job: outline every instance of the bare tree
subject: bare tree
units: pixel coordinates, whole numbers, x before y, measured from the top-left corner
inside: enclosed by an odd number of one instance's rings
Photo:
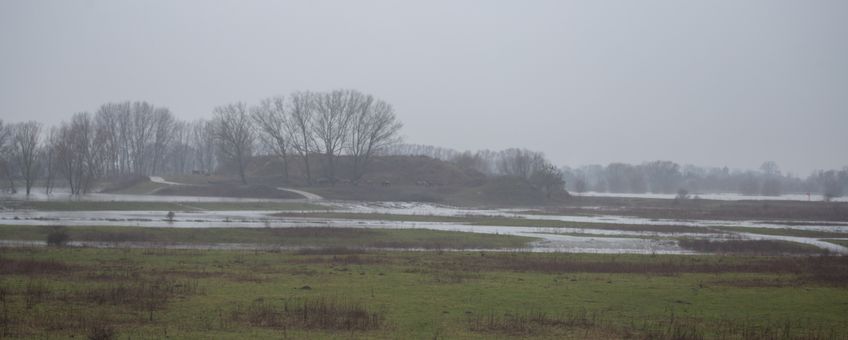
[[[247,163],[252,155],[255,134],[251,124],[251,120],[247,110],[246,104],[240,102],[214,108],[215,130],[215,135],[218,143],[218,149],[222,156],[232,162],[236,163],[239,175],[243,184],[247,184],[246,175],[246,169]]]
[[[76,113],[69,123],[63,123],[59,131],[59,135],[56,146],[57,158],[60,170],[65,176],[72,194],[77,195],[88,192],[99,175],[98,153],[101,149],[95,139],[95,130],[93,120],[89,113]]]
[[[145,102],[136,102],[131,105],[130,123],[128,139],[130,141],[129,150],[133,173],[138,174],[147,174],[147,164],[146,159],[148,155],[147,145],[148,147],[156,126],[153,112],[156,109],[151,105]]]
[[[153,125],[154,125],[152,138],[153,144],[151,166],[150,174],[158,174],[160,164],[165,156],[167,148],[173,137],[174,119],[168,108],[156,108],[153,112]]]
[[[57,128],[52,126],[47,134],[47,135],[39,153],[41,159],[41,163],[43,167],[45,184],[44,185],[46,194],[50,195],[54,185],[56,162],[56,146],[59,142]]]
[[[278,96],[277,97],[269,98],[263,100],[260,105],[252,109],[252,117],[258,128],[260,139],[281,159],[283,167],[283,173],[285,180],[289,180],[288,161],[289,150],[291,143],[291,138],[289,133],[292,129],[286,127],[290,125],[286,108],[285,96]]]
[[[128,110],[129,103],[108,103],[101,106],[95,115],[95,123],[96,133],[103,144],[104,170],[107,173],[112,174],[121,173],[121,168],[122,149],[124,137],[122,133],[120,116],[124,112]]]
[[[649,163],[643,164],[642,168],[649,183],[651,188],[651,192],[656,193],[674,193],[678,187],[681,180],[680,166],[678,164],[668,161],[655,161]]]
[[[14,156],[19,166],[21,174],[24,179],[26,194],[29,195],[33,185],[38,175],[37,153],[41,131],[41,124],[35,121],[27,121],[29,122],[19,123],[14,125],[12,130],[12,148]]]
[[[188,172],[188,167],[196,162],[195,154],[191,148],[191,131],[188,123],[181,121],[175,121],[172,130],[172,138],[171,143],[167,147],[166,165],[164,171],[181,174]]]
[[[581,194],[587,191],[587,186],[588,188],[587,182],[585,178],[585,176],[580,175],[575,179],[574,183],[574,187],[576,192]]]
[[[288,114],[288,124],[286,126],[291,137],[291,146],[303,159],[307,180],[307,184],[312,184],[312,180],[310,168],[309,154],[315,149],[315,140],[313,132],[313,127],[315,118],[315,107],[313,98],[316,96],[309,92],[296,92],[290,95]]]
[[[842,196],[846,187],[848,184],[848,170],[841,170],[843,171],[831,170],[825,171],[819,170],[811,176],[816,183],[820,186],[822,195],[825,201],[829,201],[834,198]]]
[[[498,170],[501,175],[513,176],[528,179],[533,173],[537,169],[544,165],[545,156],[541,153],[522,149],[508,149],[500,152],[498,164],[497,165]]]
[[[192,131],[191,142],[192,146],[195,151],[195,155],[197,166],[198,167],[192,170],[199,170],[206,174],[211,173],[215,165],[215,145],[216,141],[215,134],[215,130],[213,122],[201,119],[192,123]]]
[[[119,151],[120,155],[119,159],[119,173],[124,174],[133,172],[133,164],[132,160],[133,152],[133,124],[132,105],[130,102],[126,102],[119,105],[118,120],[118,129],[120,137]]]
[[[16,186],[14,180],[14,173],[13,166],[14,168],[11,143],[12,137],[11,128],[0,120],[0,168],[3,172],[4,177],[8,180],[9,186],[8,190],[12,193],[16,193]]]
[[[547,198],[551,198],[554,194],[563,193],[565,192],[565,183],[563,179],[563,174],[560,169],[544,160],[541,165],[535,168],[529,178],[530,183],[539,189],[545,194]]]
[[[373,154],[392,144],[399,142],[398,133],[403,124],[397,121],[392,106],[380,100],[375,100],[371,95],[363,97],[359,102],[354,112],[355,115],[352,120],[349,139],[349,153],[353,160],[354,170],[353,180],[358,181],[364,174],[368,162]]]
[[[356,110],[364,98],[361,93],[351,90],[336,90],[326,93],[320,93],[315,96],[316,119],[313,128],[315,137],[325,158],[324,175],[331,183],[335,183],[335,168],[336,158],[343,148],[348,136],[349,126],[353,119]]]

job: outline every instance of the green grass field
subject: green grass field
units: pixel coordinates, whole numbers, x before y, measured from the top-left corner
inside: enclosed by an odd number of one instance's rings
[[[4,338],[76,337],[161,338],[384,338],[388,339],[459,338],[653,338],[657,339],[738,338],[841,338],[848,333],[848,260],[844,257],[757,257],[553,254],[454,252],[297,253],[253,251],[211,251],[155,249],[0,248],[0,331]]]

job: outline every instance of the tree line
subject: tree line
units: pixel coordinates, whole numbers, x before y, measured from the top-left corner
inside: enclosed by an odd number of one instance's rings
[[[19,180],[29,195],[37,180],[42,181],[46,192],[50,194],[58,180],[66,185],[72,194],[88,193],[101,179],[133,175],[147,176],[164,174],[209,173],[222,166],[235,167],[242,183],[248,184],[248,164],[255,156],[273,156],[283,163],[282,176],[287,180],[292,159],[299,158],[308,182],[337,182],[336,165],[341,155],[352,160],[355,170],[350,180],[357,181],[366,173],[370,159],[384,148],[400,140],[399,132],[402,126],[390,104],[371,95],[354,90],[343,89],[324,92],[299,92],[267,98],[252,106],[242,102],[226,104],[214,108],[211,119],[183,121],[175,117],[169,109],[141,101],[103,104],[95,113],[81,112],[56,125],[47,127],[40,122],[30,121],[11,124],[0,121],[0,170],[6,191],[17,192]],[[316,175],[310,167],[316,157],[322,171]]]
[[[565,166],[558,170],[568,190],[572,192],[648,193],[677,194],[681,189],[693,193],[737,193],[745,195],[776,196],[787,193],[819,193],[826,199],[848,195],[848,167],[838,170],[817,170],[805,178],[781,171],[777,163],[770,161],[764,162],[758,170],[731,170],[726,167],[702,167],[691,165],[680,165],[674,162],[658,160],[639,164],[630,164],[618,162],[605,165],[587,165],[574,168]],[[388,154],[425,156],[452,162],[460,166],[473,169],[488,175],[518,176],[527,178],[544,164],[551,164],[542,153],[523,149],[510,149],[499,151],[486,150],[461,152],[450,148],[417,144],[398,144],[384,150]]]
[[[563,173],[571,191],[580,193],[589,191],[619,193],[654,193],[673,194],[682,189],[693,193],[736,193],[746,195],[777,196],[787,193],[818,193],[827,199],[842,196],[848,191],[848,167],[838,170],[817,170],[804,179],[792,174],[781,172],[779,166],[773,161],[764,162],[758,170],[731,170],[726,167],[702,167],[691,165],[682,166],[671,161],[654,161],[640,164],[612,163],[605,165],[589,165],[576,168],[563,168]]]

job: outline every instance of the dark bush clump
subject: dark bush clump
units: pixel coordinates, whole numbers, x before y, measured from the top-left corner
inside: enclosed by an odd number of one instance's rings
[[[49,246],[64,246],[69,241],[70,237],[65,227],[55,227],[48,233],[46,241]]]

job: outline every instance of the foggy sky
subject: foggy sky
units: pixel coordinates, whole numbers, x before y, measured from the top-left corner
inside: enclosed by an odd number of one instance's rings
[[[736,168],[756,168],[765,160],[776,160],[783,170],[806,176],[812,169],[848,166],[848,1],[709,0],[705,1],[306,1],[0,1],[0,118],[6,121],[36,120],[55,123],[78,111],[92,111],[109,101],[142,100],[168,107],[181,119],[209,117],[214,106],[242,100],[255,105],[261,98],[301,90],[358,89],[394,104],[407,142],[466,149],[521,147],[543,151],[558,165],[661,160]]]

